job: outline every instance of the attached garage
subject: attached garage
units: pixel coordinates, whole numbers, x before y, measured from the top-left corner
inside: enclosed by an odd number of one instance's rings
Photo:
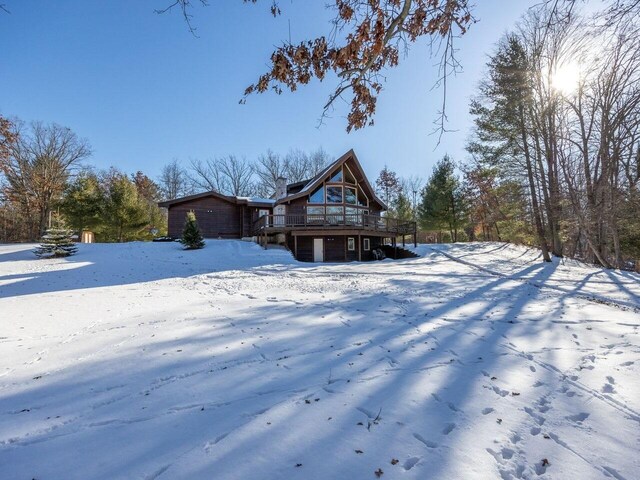
[[[272,212],[273,200],[226,196],[213,192],[207,192],[202,194],[194,195],[160,203],[158,206],[168,208],[168,235],[176,238],[181,236],[186,215],[190,210],[195,213],[197,221],[202,233],[205,238],[241,238],[253,235],[253,223],[258,219],[259,215],[267,215]]]

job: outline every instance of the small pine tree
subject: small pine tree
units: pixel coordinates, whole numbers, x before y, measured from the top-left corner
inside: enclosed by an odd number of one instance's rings
[[[195,213],[191,211],[187,213],[182,235],[181,242],[185,247],[185,249],[198,249],[203,248],[205,244],[197,223]]]
[[[67,228],[61,220],[57,218],[56,223],[56,227],[47,229],[45,234],[41,237],[41,245],[35,249],[34,254],[40,258],[53,258],[70,256],[76,253],[77,249],[72,240],[72,236],[73,232]]]

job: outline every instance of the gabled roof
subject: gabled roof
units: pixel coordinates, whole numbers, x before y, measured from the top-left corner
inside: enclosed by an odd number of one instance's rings
[[[288,184],[287,185],[287,195],[297,193],[311,180],[309,179],[301,181]]]
[[[174,205],[203,198],[212,197],[234,204],[240,205],[257,206],[265,206],[272,207],[276,200],[253,197],[241,197],[224,195],[214,191],[209,191],[198,194],[187,196],[158,203],[158,206],[167,208]]]
[[[381,200],[377,196],[374,190],[369,182],[353,149],[351,149],[332,163],[311,179],[301,182],[292,183],[287,185],[287,192],[290,188],[297,191],[278,200],[253,197],[249,197],[227,196],[214,191],[210,191],[166,201],[157,203],[161,207],[170,207],[174,205],[202,198],[212,197],[238,205],[245,205],[259,207],[272,207],[278,204],[286,203],[292,200],[306,196],[312,192],[336,169],[350,160],[353,161],[349,169],[360,178],[358,181],[363,188],[370,199],[379,204],[384,211],[389,207]]]
[[[358,182],[369,191],[366,192],[371,200],[379,204],[384,211],[389,207],[380,199],[376,195],[374,190],[369,182],[359,161],[353,149],[351,149],[310,180],[307,183],[299,192],[279,199],[276,204],[286,203],[292,200],[306,196],[312,192],[337,168],[348,161],[352,160],[357,172],[363,179]]]

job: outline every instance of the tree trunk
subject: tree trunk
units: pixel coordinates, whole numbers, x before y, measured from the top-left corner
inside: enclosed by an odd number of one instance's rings
[[[520,131],[526,163],[528,180],[530,189],[533,213],[535,227],[538,239],[538,242],[542,252],[543,261],[547,262],[551,262],[544,230],[540,214],[540,210],[536,192],[536,187],[533,172],[533,168],[528,144],[528,140],[524,120],[524,115],[523,108],[520,106]]]

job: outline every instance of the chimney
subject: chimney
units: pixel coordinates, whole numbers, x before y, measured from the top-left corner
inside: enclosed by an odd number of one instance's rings
[[[275,191],[275,199],[278,200],[287,196],[287,182],[286,178],[282,177],[278,177],[276,180]]]

